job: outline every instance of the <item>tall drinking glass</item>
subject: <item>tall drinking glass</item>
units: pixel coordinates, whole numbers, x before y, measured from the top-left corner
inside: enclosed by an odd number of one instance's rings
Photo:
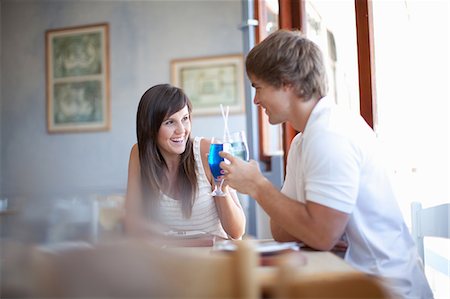
[[[245,161],[249,161],[249,154],[248,145],[245,133],[244,131],[237,131],[239,132],[234,132],[230,135],[231,145],[231,152],[233,156],[238,157]]]
[[[222,191],[221,186],[222,188],[223,179],[221,179],[222,174],[221,173],[221,169],[219,165],[225,159],[219,156],[219,151],[229,151],[229,147],[230,143],[226,142],[222,139],[213,137],[211,141],[210,149],[208,157],[208,163],[212,173],[214,180],[214,189],[210,195],[215,196],[224,196],[228,194]]]

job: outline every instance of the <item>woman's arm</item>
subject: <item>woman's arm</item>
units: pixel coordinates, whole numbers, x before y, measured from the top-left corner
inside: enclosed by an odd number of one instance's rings
[[[168,230],[163,225],[154,222],[144,216],[144,209],[142,189],[141,180],[140,163],[138,146],[136,143],[131,150],[129,162],[128,175],[127,189],[125,205],[125,212],[124,225],[126,234],[136,237],[150,237],[155,238],[164,237],[163,232]]]
[[[220,220],[225,231],[231,238],[238,239],[242,237],[245,232],[246,218],[242,207],[239,201],[236,191],[224,184],[222,187],[227,194],[226,196],[218,196],[214,197]],[[206,175],[212,186],[213,186],[213,177],[208,164],[207,157],[210,145],[210,140],[202,139],[200,145],[200,151],[203,165]]]
[[[142,199],[140,167],[138,147],[136,143],[132,148],[130,154],[128,169],[128,174],[127,189],[125,205],[125,220],[124,218],[125,231],[127,234],[134,235],[142,235],[145,226],[145,222],[142,216],[142,211],[143,203]]]

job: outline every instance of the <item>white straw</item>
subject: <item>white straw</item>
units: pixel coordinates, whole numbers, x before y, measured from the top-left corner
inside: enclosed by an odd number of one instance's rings
[[[229,106],[226,106],[226,113],[225,126],[227,134],[228,136],[229,134],[228,122],[229,110]]]
[[[221,111],[224,122],[224,139],[229,139],[228,119],[229,111],[229,106],[226,106],[226,110],[225,112],[222,104],[220,104]]]

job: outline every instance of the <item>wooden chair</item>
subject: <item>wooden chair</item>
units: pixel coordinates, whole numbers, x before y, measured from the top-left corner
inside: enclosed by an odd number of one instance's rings
[[[419,255],[425,264],[424,249],[424,237],[433,237],[450,238],[450,204],[448,203],[423,209],[420,202],[412,202],[411,207],[412,235],[417,247]]]
[[[372,276],[359,272],[337,272],[318,274],[304,275],[297,271],[302,261],[293,255],[280,260],[278,268],[278,284],[275,297],[281,299],[306,298],[349,299],[353,298],[376,299],[384,299],[393,298],[381,280]]]
[[[232,253],[213,253],[203,250],[198,251],[192,250],[186,252],[179,248],[175,250],[171,248],[164,249],[142,241],[126,241],[121,243],[109,244],[101,244],[94,246],[69,246],[63,250],[43,248],[35,248],[33,254],[33,269],[35,286],[33,295],[42,297],[75,298],[188,298],[255,298],[259,296],[255,273],[257,265],[257,255],[250,244],[244,241],[238,243],[238,249]]]

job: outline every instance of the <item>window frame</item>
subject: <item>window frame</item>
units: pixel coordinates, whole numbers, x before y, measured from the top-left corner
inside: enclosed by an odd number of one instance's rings
[[[372,129],[376,130],[377,123],[376,114],[375,70],[374,55],[373,26],[373,22],[372,3],[368,0],[355,0],[355,22],[357,38],[358,68],[360,107],[360,114]],[[306,4],[305,0],[278,0],[279,6],[279,28],[288,30],[297,29],[306,33]],[[263,121],[262,112],[261,107],[258,107],[258,127],[259,141],[260,161],[267,163],[270,170],[270,156],[264,151],[265,145],[269,140],[267,135],[268,123]],[[261,5],[265,0],[254,0],[255,16],[258,21],[258,29],[256,35],[256,43],[260,43],[263,31],[267,23],[265,16],[265,5]],[[282,125],[282,139],[285,167],[288,152],[293,139],[298,132],[287,122]]]

